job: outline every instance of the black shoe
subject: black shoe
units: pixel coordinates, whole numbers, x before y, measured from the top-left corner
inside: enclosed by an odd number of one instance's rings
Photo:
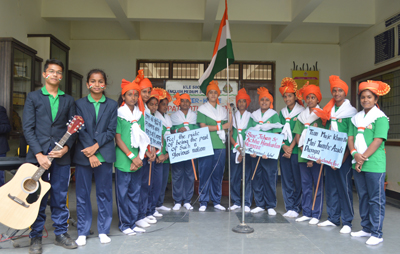
[[[68,233],[63,233],[65,234],[57,235],[55,241],[55,245],[58,245],[63,247],[67,249],[74,249],[78,247],[74,240],[71,239]]]
[[[29,254],[41,254],[42,252],[42,237],[35,237],[30,239],[30,243]]]

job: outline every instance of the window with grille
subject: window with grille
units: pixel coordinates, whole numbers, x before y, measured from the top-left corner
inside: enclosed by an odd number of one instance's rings
[[[153,79],[162,79],[169,78],[169,62],[140,62],[139,65],[139,69],[143,69],[144,71],[144,75],[146,78]]]
[[[201,76],[204,72],[204,68],[205,64],[203,63],[172,63],[172,68],[173,72],[172,75],[172,79],[182,79],[186,80],[195,79],[200,79]]]
[[[231,64],[229,67],[229,79],[232,80],[239,80],[239,64]],[[224,69],[215,75],[214,79],[221,80],[226,80],[227,78],[227,69]]]
[[[388,139],[400,139],[400,100],[398,99],[400,96],[400,69],[395,71],[369,78],[369,80],[375,80],[384,82],[388,84],[391,88],[390,92],[384,96],[380,96],[378,102],[380,108],[389,118],[390,122],[390,126],[388,135]]]
[[[270,64],[243,64],[243,80],[272,80],[272,65]]]

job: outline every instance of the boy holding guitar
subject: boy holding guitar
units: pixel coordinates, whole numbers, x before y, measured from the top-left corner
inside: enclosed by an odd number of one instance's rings
[[[68,140],[60,151],[51,151],[67,130],[66,122],[75,114],[75,106],[74,99],[59,89],[60,80],[62,80],[64,67],[61,61],[53,59],[48,59],[45,64],[43,75],[45,79],[46,83],[42,89],[29,93],[26,100],[23,113],[23,129],[26,140],[29,146],[29,151],[26,158],[27,162],[38,164],[48,171],[43,175],[42,180],[50,182],[52,187],[50,191],[50,204],[55,236],[56,234],[55,244],[68,249],[72,249],[77,248],[75,241],[71,239],[67,232],[69,213],[66,203],[70,174],[70,150],[75,140],[75,135]],[[31,231],[29,236],[31,239],[29,253],[34,254],[38,254],[42,253],[42,233],[46,218],[45,212],[48,196],[48,192],[43,198],[41,202],[38,217],[31,227]],[[47,158],[55,158],[52,164]]]

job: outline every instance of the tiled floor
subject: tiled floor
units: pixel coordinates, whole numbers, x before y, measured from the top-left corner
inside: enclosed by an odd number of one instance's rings
[[[194,204],[195,210],[186,213],[186,209],[182,207],[180,211],[163,212],[165,216],[148,229],[146,233],[133,236],[125,236],[118,230],[116,210],[114,201],[114,214],[110,237],[113,241],[108,244],[100,244],[97,235],[96,222],[97,210],[93,210],[94,218],[92,229],[95,233],[87,239],[87,245],[76,250],[66,250],[53,244],[54,238],[52,223],[48,216],[46,227],[49,232],[48,238],[44,239],[43,253],[82,253],[89,254],[110,253],[114,254],[137,253],[240,253],[357,253],[399,253],[400,227],[400,202],[388,199],[383,229],[384,235],[384,242],[378,246],[372,247],[365,245],[366,238],[352,238],[348,235],[341,235],[338,227],[320,228],[304,223],[298,223],[291,219],[285,219],[281,214],[285,213],[281,192],[281,187],[279,183],[278,188],[278,197],[277,216],[269,216],[266,212],[254,215],[246,214],[246,222],[255,229],[253,234],[242,234],[234,233],[231,229],[240,223],[242,213],[215,211],[211,204],[205,213],[198,212],[198,203]],[[16,249],[11,242],[0,243],[0,253],[28,253],[28,238],[15,240],[14,245],[20,245]],[[76,219],[76,210],[75,189],[73,183],[70,188],[70,208],[72,217]],[[357,196],[354,192],[354,200],[355,218],[353,222],[353,231],[360,230],[360,218],[358,212]],[[171,187],[167,193],[166,206],[172,207]],[[77,237],[76,227],[70,225],[69,232],[73,239]],[[228,198],[224,196],[221,205],[228,206]],[[5,227],[0,224],[0,233],[6,231]],[[322,220],[328,218],[325,209]],[[95,204],[94,192],[91,198]]]

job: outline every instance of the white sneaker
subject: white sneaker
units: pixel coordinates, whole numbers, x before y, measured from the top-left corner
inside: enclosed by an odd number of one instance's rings
[[[245,212],[250,212],[251,211],[250,207],[246,206],[245,207]]]
[[[135,222],[136,226],[143,228],[151,227],[150,226],[150,224],[145,221],[147,220],[143,219],[140,219],[142,220],[139,220]]]
[[[376,245],[382,242],[383,242],[383,238],[379,238],[372,236],[366,241],[367,246],[368,245]]]
[[[193,210],[193,206],[189,203],[185,203],[183,206],[188,210]]]
[[[78,246],[82,246],[86,245],[86,236],[82,235],[78,237],[76,241],[75,241]]]
[[[151,220],[156,220],[157,222],[157,220],[154,216],[150,215],[145,218],[147,218]]]
[[[205,206],[200,206],[199,211],[200,212],[204,212],[205,211],[207,207]]]
[[[291,210],[287,211],[287,212],[283,214],[283,217],[290,217],[292,210]]]
[[[291,212],[290,210],[290,213],[288,217],[293,218],[297,218],[299,216],[299,212],[298,214],[297,212],[292,210]]]
[[[252,208],[251,213],[257,213],[265,211],[265,209],[260,207],[257,207],[253,209]]]
[[[302,222],[306,221],[311,220],[311,217],[303,216],[295,220],[297,222]]]
[[[277,214],[275,210],[271,208],[269,209],[268,210],[268,214],[272,216],[276,215]]]
[[[233,211],[234,210],[242,208],[240,207],[242,206],[234,205],[230,207],[229,206],[229,210]]]
[[[371,233],[368,233],[362,230],[361,230],[357,232],[351,232],[351,236],[354,237],[371,237]]]
[[[170,211],[172,209],[164,206],[160,206],[162,207],[156,207],[156,210],[166,211]]]
[[[132,229],[128,228],[123,231],[122,232],[126,235],[133,236],[131,235],[136,235],[136,234]],[[137,221],[136,223],[138,223]]]
[[[314,225],[318,224],[319,220],[315,218],[312,218],[309,222],[310,225]]]
[[[176,211],[180,210],[181,206],[181,204],[180,203],[176,203],[172,209],[172,210]]]
[[[154,217],[162,217],[163,215],[156,210],[153,214]]]
[[[109,243],[111,242],[111,238],[110,238],[105,234],[99,234],[100,243],[104,244]]]
[[[330,221],[328,220],[325,221],[320,223],[318,223],[318,227],[323,227],[332,226],[336,227],[336,225]]]
[[[345,226],[344,225],[340,231],[341,234],[347,234],[351,233],[351,227],[350,227],[346,225]]]
[[[146,230],[142,228],[135,226],[137,227],[132,228],[133,231],[139,233],[145,233],[146,231]]]
[[[219,204],[217,205],[215,205],[214,208],[218,210],[225,211],[226,209],[226,208]]]
[[[143,220],[148,223],[150,224],[154,224],[158,222],[157,221],[153,216],[148,216],[143,219]]]

